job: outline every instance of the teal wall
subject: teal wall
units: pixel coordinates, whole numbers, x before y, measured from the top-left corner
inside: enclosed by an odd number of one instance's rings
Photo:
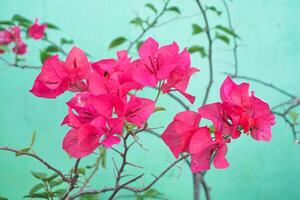
[[[257,77],[282,87],[295,94],[300,95],[299,83],[300,67],[300,28],[299,24],[300,14],[300,0],[237,0],[229,3],[234,25],[241,38],[239,52],[239,65],[241,74]],[[277,124],[273,131],[273,140],[268,143],[254,141],[249,137],[245,136],[229,145],[228,159],[231,165],[227,170],[217,170],[213,169],[207,173],[207,180],[211,188],[213,200],[229,200],[236,199],[251,200],[255,199],[264,200],[291,200],[300,198],[300,146],[293,144],[291,132],[281,119],[277,119]],[[64,0],[0,0],[0,20],[9,19],[13,14],[18,13],[33,19],[37,17],[44,21],[54,22],[64,31],[49,33],[50,37],[55,40],[62,35],[73,38],[78,46],[90,53],[94,60],[101,58],[114,56],[114,50],[107,50],[108,43],[117,36],[126,34],[129,38],[135,38],[138,33],[136,29],[127,24],[133,16],[133,10],[142,13],[145,1],[137,0]],[[0,71],[0,145],[6,145],[17,148],[21,148],[27,145],[34,130],[38,132],[37,139],[34,150],[51,163],[61,169],[66,169],[74,163],[61,149],[61,142],[67,130],[66,126],[61,128],[60,123],[66,112],[66,107],[64,103],[72,95],[66,94],[54,101],[35,97],[28,92],[38,71],[25,70],[10,68],[1,64]],[[31,158],[20,157],[16,158],[9,152],[0,152],[0,194],[14,200],[22,198],[37,181],[30,174],[30,170],[37,171],[48,171]],[[144,132],[141,138],[144,146],[150,151],[146,152],[137,147],[129,157],[145,167],[144,171],[148,174],[157,173],[174,160],[166,146],[158,139]],[[203,37],[191,37],[191,23],[201,20],[200,15],[187,19],[181,19],[155,29],[148,34],[164,44],[175,41],[182,47],[195,43],[206,43]],[[169,199],[179,200],[192,198],[192,181],[189,169],[184,166],[182,174],[178,177],[179,169],[174,169],[163,179],[155,185]],[[228,47],[218,43],[215,47],[214,63],[216,76],[209,102],[218,101],[218,91],[220,84],[224,78],[223,72],[232,71],[232,55]],[[199,98],[195,104],[195,108],[199,105],[204,95],[204,90],[208,81],[208,70],[206,60],[202,59],[197,55],[192,55],[192,64],[202,70],[192,80],[189,90]],[[175,102],[165,96],[158,102],[168,108],[168,112],[155,114],[150,122],[154,126],[163,125],[170,121],[176,112],[181,111]],[[281,95],[257,84],[252,84],[251,89],[255,90],[257,96],[267,100],[272,106],[285,98]],[[112,165],[110,152],[107,170],[100,170],[98,175],[94,182],[99,188],[105,184],[112,184]],[[184,16],[193,14],[198,12],[195,2],[191,0],[173,0],[174,4],[179,5]],[[38,42],[30,44],[28,62],[39,65],[37,49],[42,45]],[[95,158],[92,156],[84,160],[84,164],[91,164]],[[147,175],[139,185],[152,179],[151,175]],[[218,19],[213,15],[209,15],[214,24]],[[215,2],[222,9],[220,1],[206,1]],[[139,173],[137,169],[130,169],[134,172]],[[160,0],[152,2],[160,4]],[[222,21],[226,23],[224,16]]]

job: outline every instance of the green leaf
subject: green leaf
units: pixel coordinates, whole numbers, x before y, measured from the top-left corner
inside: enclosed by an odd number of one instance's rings
[[[178,7],[174,6],[170,7],[165,10],[170,11],[177,13],[177,14],[181,14],[180,9]]]
[[[167,110],[163,107],[159,106],[155,108],[154,112],[163,111]]]
[[[49,184],[51,188],[53,188],[63,183],[63,181],[61,180],[53,180],[49,181]]]
[[[40,183],[36,185],[30,190],[29,195],[29,196],[35,193],[41,189],[41,187],[42,189],[44,185],[41,183]]]
[[[2,20],[4,21],[0,21],[0,25],[7,25],[11,26],[15,24],[11,21],[7,20]]]
[[[60,30],[60,28],[55,25],[51,23],[50,23],[46,22],[48,23],[44,23],[47,24],[47,28],[50,29]]]
[[[158,12],[154,5],[150,3],[147,3],[146,5],[145,3],[145,7],[149,8],[151,10],[155,13],[157,13]]]
[[[34,131],[31,138],[31,142],[29,146],[30,149],[34,144],[36,139],[36,131]]]
[[[50,56],[52,56],[48,53],[49,52],[44,49],[40,50],[40,60],[43,64],[45,60]]]
[[[80,200],[100,200],[100,197],[96,194],[84,194],[86,195],[82,195],[80,198]]]
[[[122,37],[118,37],[113,40],[109,45],[109,49],[116,47],[122,44],[126,41],[128,40],[126,38],[121,36]]]
[[[55,196],[60,197],[58,198],[62,198],[66,192],[68,190],[64,189],[59,189],[55,191],[54,192]]]
[[[16,156],[21,156],[25,153],[28,153],[30,149],[31,148],[25,147],[27,148],[24,148],[18,151],[15,155]]]
[[[0,50],[4,50],[6,52],[11,50],[7,47],[9,46],[0,45]]]
[[[32,23],[32,21],[27,18],[17,14],[12,17],[12,21],[15,21],[19,23],[19,25],[24,26],[22,27],[28,28]]]
[[[60,49],[55,45],[49,45],[46,49],[47,52],[60,52]]]
[[[197,33],[201,33],[206,29],[204,29],[197,24],[192,24],[192,28],[193,30],[192,35],[199,34]]]
[[[299,116],[299,114],[293,111],[290,111],[288,114],[289,116],[292,120],[292,124],[295,125],[297,124],[297,120]]]
[[[200,53],[201,56],[203,57],[207,56],[207,54],[204,47],[203,46],[193,45],[192,46],[188,48],[188,51],[191,53],[197,53],[195,52]]]
[[[226,35],[222,34],[220,34],[217,32],[215,36],[215,38],[220,40],[227,44],[228,46],[230,42],[229,36],[228,38]]]
[[[45,173],[31,171],[31,174],[36,178],[41,180],[45,180],[47,176],[47,174]]]
[[[78,173],[84,175],[86,174],[86,172],[85,168],[78,168]]]
[[[224,32],[225,33],[226,33],[234,37],[239,38],[239,36],[231,29],[221,25],[217,25],[215,28]]]
[[[0,200],[8,200],[8,199],[2,196],[0,196]]]
[[[44,193],[35,193],[31,195],[27,195],[23,197],[25,198],[39,198],[48,199],[49,198],[49,194],[46,192],[42,192]]]
[[[144,41],[140,41],[136,43],[136,47],[138,51],[139,50],[141,45],[142,45]]]
[[[137,194],[136,196],[136,200],[144,200],[144,196]]]
[[[154,189],[150,189],[146,191],[145,190],[144,197],[155,198],[156,198],[162,195],[163,194],[158,191],[159,190]]]
[[[101,147],[100,149],[100,153],[101,165],[105,170],[106,166],[106,148]]]
[[[217,9],[215,6],[206,6],[206,9],[212,11],[218,15],[219,17],[222,13],[222,12],[218,10]]]
[[[65,38],[61,38],[60,43],[62,44],[60,45],[69,44],[73,44],[74,42],[74,41],[70,39],[71,40],[69,40]]]
[[[44,179],[45,181],[50,182],[59,176],[58,174],[54,174]]]
[[[144,21],[139,17],[136,17],[130,21],[130,23],[136,26],[141,26],[142,25]]]

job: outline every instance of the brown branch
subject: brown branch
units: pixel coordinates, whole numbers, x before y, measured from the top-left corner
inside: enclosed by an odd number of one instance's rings
[[[24,69],[33,69],[38,70],[36,69],[41,69],[41,67],[39,66],[21,65],[16,63],[12,63],[2,57],[0,57],[0,60],[4,62],[7,66],[12,67]]]
[[[210,32],[210,28],[208,20],[205,9],[204,8],[200,1],[201,0],[196,0],[196,2],[200,10],[205,23],[206,37],[207,35],[208,43],[208,55],[209,73],[209,81],[205,94],[204,99],[202,105],[206,104],[206,102],[207,102],[211,87],[213,83],[213,70],[212,53],[212,47],[213,41]]]
[[[251,77],[238,75],[236,76],[232,75],[232,78],[242,79],[255,82],[270,88],[272,88],[272,89],[277,91],[284,95],[293,99],[294,99],[298,98],[294,95],[290,93],[285,90],[278,87],[270,83],[268,83],[259,79]]]
[[[69,180],[69,187],[67,191],[61,199],[62,200],[66,199],[69,200],[69,195],[75,187],[76,184],[79,177],[78,167],[81,159],[77,159],[73,168],[71,171],[71,176]],[[74,172],[74,177],[73,174],[73,170]]]
[[[207,200],[211,200],[210,193],[210,189],[207,184],[204,178],[204,176],[201,180],[201,184],[204,190],[205,195],[206,199]]]
[[[233,37],[233,41],[234,45],[233,49],[234,63],[234,72],[233,76],[237,76],[238,74],[238,59],[237,50],[238,46],[236,37],[234,35]],[[232,24],[231,16],[226,0],[222,0],[226,11],[228,22],[229,28],[234,32],[235,32]]]
[[[139,42],[139,41],[149,30],[155,26],[157,22],[163,15],[166,11],[167,9],[168,3],[169,5],[170,0],[167,0],[164,5],[163,8],[159,14],[155,17],[151,23],[149,23],[147,27],[142,29],[142,31],[137,37],[134,41],[130,42],[129,47],[128,45],[127,51],[130,52],[130,51],[133,46],[134,45]]]
[[[26,155],[27,156],[32,157],[40,162],[44,165],[49,169],[51,170],[60,176],[64,182],[69,182],[69,180],[61,171],[57,169],[46,161],[39,156],[35,154],[26,152],[21,152],[23,151],[13,149],[6,146],[2,146],[1,148],[0,146],[0,150],[1,150],[17,153],[22,155]]]

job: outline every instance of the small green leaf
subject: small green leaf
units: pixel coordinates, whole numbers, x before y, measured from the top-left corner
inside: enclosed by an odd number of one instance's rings
[[[146,191],[145,190],[144,197],[155,198],[156,198],[162,195],[163,194],[158,191],[159,190],[154,189],[150,189]]]
[[[40,183],[36,185],[30,190],[29,195],[29,196],[35,193],[41,189],[41,187],[42,189],[44,185],[41,183]]]
[[[62,198],[66,192],[68,190],[64,189],[59,189],[55,191],[54,190],[54,195],[60,198]]]
[[[136,43],[136,47],[138,51],[139,50],[144,41],[140,41]]]
[[[0,196],[0,200],[8,200],[8,199],[2,196]]]
[[[47,176],[47,174],[45,173],[31,171],[31,174],[36,178],[41,180],[45,180]]]
[[[102,168],[104,168],[105,170],[106,166],[106,148],[102,148],[104,147],[100,148],[100,154],[101,164]]]
[[[46,192],[42,192],[44,193],[35,193],[31,195],[27,195],[23,197],[25,198],[38,198],[49,199],[49,194]]]
[[[217,9],[215,6],[206,6],[206,9],[212,11],[218,15],[219,17],[222,13],[222,12],[218,10]]]
[[[136,26],[141,26],[142,25],[144,21],[139,17],[136,17],[130,21],[130,23]]]
[[[50,56],[52,56],[48,53],[49,52],[44,49],[40,50],[40,60],[43,64],[45,60]]]
[[[228,46],[230,42],[229,36],[228,38],[226,35],[222,34],[220,34],[217,32],[215,36],[215,38],[220,40],[227,44]]]
[[[124,37],[118,37],[114,39],[109,45],[109,49],[116,47],[122,44],[126,41],[128,40]]]
[[[47,28],[50,29],[60,30],[60,28],[55,25],[51,23],[50,23],[46,22],[48,23],[44,23],[47,24]]]
[[[44,179],[45,181],[50,182],[59,176],[58,174],[54,174]]]
[[[47,47],[46,50],[48,52],[58,52],[61,50],[55,45],[51,45]]]
[[[170,11],[177,13],[177,14],[181,14],[180,9],[178,7],[174,6],[170,7],[165,10]]]
[[[5,20],[2,21],[0,21],[0,25],[7,25],[11,26],[15,24],[11,21]]]
[[[215,28],[220,30],[234,37],[239,38],[239,36],[232,30],[231,29],[221,25],[217,25]]]
[[[12,21],[15,21],[19,23],[19,25],[24,26],[22,27],[28,28],[32,23],[32,21],[28,19],[27,18],[17,14],[12,17]]]
[[[53,180],[49,181],[48,185],[49,184],[51,188],[53,188],[63,183],[63,181],[61,180]]]
[[[207,56],[207,54],[204,47],[203,46],[193,45],[192,46],[188,48],[188,51],[191,53],[197,53],[195,52],[201,53],[199,54],[203,57]]]
[[[159,106],[155,108],[154,112],[163,111],[167,110],[163,107]]]
[[[78,168],[78,173],[84,175],[86,174],[86,172],[85,168]]]
[[[204,29],[197,24],[192,24],[192,28],[193,30],[192,35],[194,35],[200,33],[204,31]]]
[[[0,45],[0,50],[4,50],[6,52],[11,50],[7,47],[9,46]]]
[[[61,38],[60,43],[62,44],[60,45],[69,44],[73,44],[74,42],[74,41],[70,39],[71,40],[69,40],[65,38]]]
[[[31,142],[29,146],[30,149],[34,144],[36,139],[36,131],[34,131],[31,138]]]
[[[80,196],[80,200],[100,200],[100,197],[96,194],[87,194]]]
[[[20,156],[24,154],[24,153],[28,153],[30,149],[31,148],[26,147],[28,148],[24,148],[18,151],[15,155],[16,156]]]
[[[288,114],[289,116],[292,120],[292,124],[295,125],[297,124],[297,120],[299,116],[299,114],[293,111],[290,111]]]
[[[145,3],[145,7],[149,8],[151,10],[155,13],[157,13],[158,12],[154,5],[150,3],[147,3],[146,5]]]

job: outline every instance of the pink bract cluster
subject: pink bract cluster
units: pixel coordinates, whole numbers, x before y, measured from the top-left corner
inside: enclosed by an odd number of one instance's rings
[[[249,83],[235,84],[229,76],[228,76],[222,85],[220,90],[221,102],[205,105],[199,108],[198,112],[190,111],[185,111],[177,114],[172,122],[168,126],[162,135],[162,139],[169,147],[176,159],[182,152],[189,152],[191,155],[191,168],[194,173],[210,169],[210,165],[211,159],[216,168],[225,168],[230,166],[225,157],[227,152],[227,145],[232,139],[236,139],[240,137],[241,133],[249,134],[256,140],[269,141],[271,138],[271,126],[275,124],[275,118],[273,114],[270,110],[269,105],[255,96],[253,92],[249,95]],[[202,117],[211,121],[213,125],[211,128],[204,126],[200,127],[199,124]]]
[[[22,55],[26,53],[27,51],[27,46],[22,39],[21,34],[21,30],[20,26],[13,26],[1,31],[0,32],[0,46],[6,46],[14,43],[14,47],[12,49],[13,52],[18,55]],[[28,35],[32,38],[37,39],[41,39],[43,38],[45,34],[45,30],[47,26],[46,24],[39,25],[37,19],[36,19],[34,24],[31,25],[28,29]],[[0,49],[0,54],[1,54],[5,53],[5,49]]]
[[[180,51],[178,46],[175,42],[169,45],[159,47],[159,44],[150,37],[141,46],[139,50],[139,59],[133,60],[128,56],[126,50],[117,52],[117,59],[112,58],[104,59],[94,62],[90,62],[85,54],[81,49],[74,47],[69,53],[65,61],[60,60],[57,55],[47,58],[44,63],[40,73],[37,77],[31,90],[34,95],[46,98],[55,98],[66,91],[75,92],[74,96],[67,103],[69,109],[68,114],[64,119],[62,123],[71,127],[63,141],[63,148],[67,153],[73,157],[80,158],[89,155],[100,145],[108,148],[115,144],[119,143],[126,126],[133,125],[139,129],[145,128],[149,117],[154,112],[156,103],[153,99],[138,97],[135,92],[146,87],[159,87],[164,94],[173,91],[177,91],[187,98],[190,102],[194,102],[195,97],[185,92],[186,91],[191,75],[198,71],[196,68],[191,67],[190,56],[186,49]]]

